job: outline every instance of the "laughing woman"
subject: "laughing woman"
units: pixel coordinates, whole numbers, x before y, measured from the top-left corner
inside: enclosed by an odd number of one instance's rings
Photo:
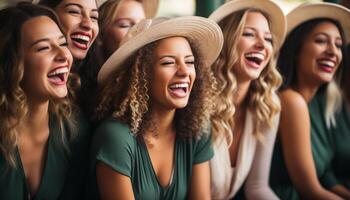
[[[278,199],[269,187],[268,180],[271,158],[279,120],[280,104],[276,91],[281,82],[281,78],[275,67],[275,56],[279,46],[283,40],[285,32],[285,18],[281,9],[273,1],[263,0],[238,0],[230,1],[217,9],[209,18],[215,20],[223,31],[225,43],[219,57],[212,67],[218,82],[220,92],[216,100],[216,109],[212,119],[215,156],[210,162],[212,181],[212,199],[221,199],[242,198],[243,193],[239,191],[245,181],[245,198],[250,199]]]
[[[180,199],[210,199],[210,181],[209,160],[213,155],[210,136],[207,134],[215,82],[209,66],[216,58],[221,49],[223,41],[222,34],[219,27],[213,22],[207,19],[199,17],[182,17],[173,19],[156,18],[152,20],[144,20],[130,29],[127,36],[128,40],[106,61],[98,75],[98,80],[102,87],[101,99],[96,113],[100,119],[104,120],[96,130],[92,148],[93,156],[91,179],[92,187],[89,191],[95,192],[92,198],[112,199]]]
[[[0,199],[79,199],[83,189],[81,171],[85,171],[80,169],[74,170],[74,166],[77,166],[87,160],[87,155],[79,154],[87,150],[82,148],[87,146],[87,141],[82,143],[80,132],[78,134],[74,116],[72,113],[73,107],[67,98],[68,88],[67,81],[72,62],[72,56],[67,46],[66,39],[58,25],[58,20],[53,12],[45,8],[27,3],[23,3],[0,11],[0,21],[2,25],[0,29],[0,149]],[[75,188],[69,189],[73,186],[68,184],[73,184]]]
[[[350,27],[348,21],[350,17],[350,11],[339,5],[327,3],[316,3],[314,4],[304,4],[291,11],[287,16],[289,34],[281,49],[278,65],[284,80],[280,93],[282,108],[278,139],[274,153],[271,171],[271,186],[281,199],[341,199],[325,187],[329,179],[325,176],[329,169],[333,154],[333,142],[327,130],[332,121],[337,103],[342,101],[338,86],[333,81],[336,72],[343,68],[345,58],[345,45],[350,32]],[[315,99],[322,93],[326,93],[327,102],[325,107],[320,106]]]

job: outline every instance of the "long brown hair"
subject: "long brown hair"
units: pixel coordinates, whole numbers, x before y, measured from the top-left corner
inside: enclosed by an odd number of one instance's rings
[[[47,16],[59,25],[58,19],[54,13],[46,8],[28,3],[21,3],[16,6],[4,9],[0,11],[0,21],[2,25],[0,28],[0,111],[0,152],[5,158],[8,164],[13,167],[16,167],[15,154],[15,150],[17,143],[17,133],[16,128],[27,113],[28,107],[26,94],[21,87],[21,82],[25,68],[23,64],[23,56],[20,51],[21,45],[21,29],[24,23],[30,19],[40,16]],[[49,113],[56,121],[60,130],[60,140],[66,148],[68,142],[73,139],[76,133],[75,129],[75,125],[72,112],[73,108],[69,100],[65,98],[63,99],[50,100],[49,105]]]

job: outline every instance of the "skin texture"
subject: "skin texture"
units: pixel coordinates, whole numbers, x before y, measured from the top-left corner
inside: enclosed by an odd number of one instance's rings
[[[292,88],[287,89],[281,92],[280,96],[282,105],[281,118],[279,129],[279,134],[282,144],[283,152],[288,172],[296,189],[301,196],[306,199],[341,199],[331,192],[324,189],[319,182],[317,176],[311,148],[311,128],[307,103],[310,102],[321,84],[329,82],[332,78],[342,59],[342,54],[339,47],[341,43],[340,34],[336,26],[329,22],[325,22],[317,25],[306,38],[301,49],[298,59],[297,74],[297,80],[296,85]],[[334,60],[335,67],[331,72],[325,72],[318,63],[319,59],[326,59]]]
[[[96,0],[63,0],[56,6],[55,11],[59,17],[65,32],[67,36],[68,46],[75,60],[82,60],[85,58],[89,48],[96,38],[98,34],[99,30],[98,23],[98,13],[96,4]],[[82,46],[76,43],[71,37],[78,34],[88,36],[89,40],[87,44]]]
[[[72,56],[67,47],[66,40],[62,33],[54,21],[45,16],[41,16],[30,19],[23,24],[21,31],[21,47],[24,57],[24,76],[22,82],[23,87],[28,99],[28,111],[25,117],[20,123],[18,127],[18,148],[31,195],[35,195],[39,188],[44,169],[46,157],[48,136],[49,136],[48,117],[48,107],[50,99],[61,98],[67,96],[67,87],[65,83],[60,85],[54,84],[50,81],[47,75],[51,70],[64,65],[68,70],[65,81],[67,80],[68,73],[72,63]]]
[[[105,27],[101,33],[103,45],[105,49],[107,57],[110,55],[119,47],[120,43],[130,28],[140,21],[145,18],[145,15],[143,7],[141,3],[137,1],[131,0],[122,0],[118,5],[115,11],[115,18],[113,22],[109,24]]]
[[[152,103],[152,120],[156,123],[157,131],[157,136],[151,131],[146,131],[143,135],[152,164],[154,171],[161,186],[165,187],[169,185],[174,163],[174,153],[175,137],[176,131],[174,125],[174,118],[176,109],[184,108],[187,105],[190,93],[195,77],[194,59],[191,48],[187,40],[181,37],[172,37],[160,40],[158,45],[153,52],[154,65],[151,73],[150,90],[150,96]],[[134,199],[134,195],[130,178],[112,170],[111,168],[99,162],[96,169],[97,181],[102,199]],[[209,162],[193,165],[193,173],[189,195],[195,199],[206,199],[210,198],[209,190],[210,192]],[[179,91],[180,96],[171,91],[170,86],[178,82],[189,83],[187,92]]]

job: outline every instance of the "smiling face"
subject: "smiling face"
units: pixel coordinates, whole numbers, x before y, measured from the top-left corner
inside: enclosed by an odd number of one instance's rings
[[[89,48],[96,38],[98,34],[99,30],[98,23],[98,14],[96,2],[95,0],[63,0],[56,6],[55,10],[60,19],[63,27],[66,33],[68,41],[68,46],[75,60],[81,60],[85,58]]]
[[[29,20],[24,23],[21,30],[21,48],[23,56],[24,73],[21,85],[26,94],[29,99],[36,99],[40,101],[45,101],[56,98],[64,98],[67,94],[67,85],[66,85],[68,76],[72,62],[72,56],[67,46],[66,40],[56,23],[48,17],[44,16],[36,17]]]
[[[247,14],[245,23],[243,28],[243,32],[237,44],[238,59],[237,63],[234,67],[234,72],[237,78],[238,82],[243,81],[249,81],[257,79],[262,71],[267,65],[271,58],[273,49],[272,42],[272,35],[270,31],[269,24],[265,16],[259,12],[249,11]]]
[[[120,43],[130,28],[140,21],[145,18],[145,15],[142,3],[134,0],[122,0],[116,8],[114,20],[110,23],[106,24],[106,26],[101,33],[103,45],[105,46],[106,55],[110,55],[119,47]]]
[[[321,84],[331,81],[342,60],[342,53],[341,48],[343,43],[342,40],[341,35],[336,25],[328,21],[318,23],[314,28],[305,38],[298,57],[297,64],[297,74],[298,82],[307,80],[317,84]]]
[[[152,107],[156,109],[157,108],[169,110],[183,108],[187,105],[192,87],[196,77],[196,74],[194,62],[194,57],[189,43],[184,37],[173,37],[160,40],[158,45],[155,49],[153,55],[154,65],[152,73],[151,90]]]

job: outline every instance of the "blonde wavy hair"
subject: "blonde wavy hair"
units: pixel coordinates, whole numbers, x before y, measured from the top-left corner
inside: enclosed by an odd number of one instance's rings
[[[225,42],[222,50],[217,60],[212,66],[213,71],[218,83],[218,90],[219,94],[216,98],[215,103],[216,107],[211,119],[212,125],[212,130],[214,141],[221,135],[224,135],[230,145],[234,138],[233,134],[235,106],[234,103],[235,93],[237,89],[237,85],[236,76],[233,69],[237,63],[238,59],[237,45],[240,38],[242,36],[248,12],[260,12],[268,19],[267,15],[262,12],[262,11],[254,9],[248,9],[233,13],[218,23],[223,32]],[[275,51],[273,57],[261,73],[258,79],[252,81],[249,90],[247,98],[248,111],[252,114],[254,127],[253,129],[253,133],[257,138],[262,140],[263,138],[262,132],[267,128],[273,126],[273,117],[280,112],[280,101],[273,95],[280,85],[282,80],[282,79],[276,68],[276,53]],[[273,36],[273,49],[276,50],[275,41]]]
[[[152,65],[154,64],[153,57],[153,52],[159,43],[156,41],[145,46],[139,50],[125,62],[119,71],[111,75],[110,77],[101,88],[100,98],[96,111],[97,120],[101,120],[110,117],[116,118],[121,121],[129,125],[132,133],[137,136],[142,135],[147,130],[151,130],[156,133],[156,128],[152,119],[152,115],[151,100],[149,88],[151,79]],[[213,109],[213,97],[215,94],[215,88],[216,82],[211,70],[209,67],[204,67],[195,45],[190,43],[195,59],[196,75],[196,79],[193,86],[187,106],[185,108],[176,110],[174,125],[178,134],[183,137],[189,137],[198,136],[209,131],[207,128],[210,121],[210,116]]]
[[[27,95],[22,88],[21,83],[25,69],[23,62],[23,56],[21,52],[21,28],[24,23],[30,19],[40,16],[46,16],[50,18],[58,24],[57,18],[53,12],[43,7],[34,5],[29,3],[22,3],[14,7],[3,9],[0,13],[0,21],[2,25],[0,28],[0,52],[0,152],[4,157],[8,165],[12,167],[16,167],[16,149],[18,137],[17,128],[26,115],[28,110]],[[74,139],[76,132],[76,128],[73,113],[73,107],[68,98],[62,99],[53,99],[49,101],[49,110],[50,120],[58,124],[60,135],[53,136],[58,139],[68,151],[67,143]]]

